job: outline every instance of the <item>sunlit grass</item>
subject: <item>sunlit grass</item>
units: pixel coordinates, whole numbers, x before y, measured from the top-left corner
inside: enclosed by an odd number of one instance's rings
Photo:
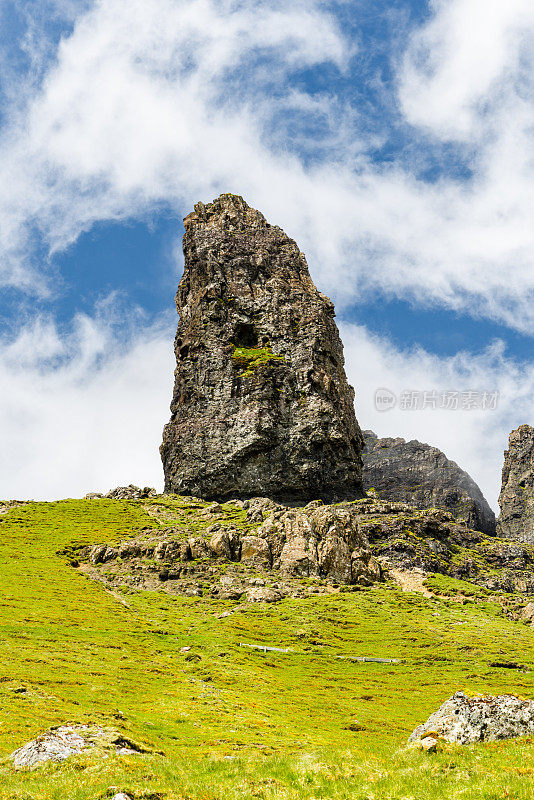
[[[319,798],[529,798],[533,796],[534,746],[530,740],[454,748],[430,756],[403,749],[410,732],[456,690],[496,693],[508,691],[534,698],[534,673],[492,668],[490,662],[506,660],[534,666],[531,628],[508,620],[491,597],[475,597],[463,606],[446,597],[430,599],[385,587],[356,592],[286,600],[276,605],[243,605],[227,618],[216,616],[238,604],[206,598],[186,598],[159,592],[130,592],[113,595],[69,565],[69,546],[131,539],[140,528],[159,526],[145,509],[152,501],[71,501],[22,505],[0,517],[1,660],[0,675],[0,752],[4,756],[53,724],[89,721],[114,726],[157,753],[101,761],[86,753],[60,765],[50,764],[30,773],[16,773],[7,759],[0,767],[0,798],[96,798],[127,790],[135,797],[195,798]],[[165,498],[162,505],[195,530],[206,523],[180,500]],[[399,658],[400,664],[359,663],[340,658],[340,654]],[[238,646],[243,642],[289,647],[289,654],[266,654]]]

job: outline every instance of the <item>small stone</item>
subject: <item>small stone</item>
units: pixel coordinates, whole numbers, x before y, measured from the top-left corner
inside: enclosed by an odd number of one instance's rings
[[[251,587],[246,590],[245,595],[248,602],[265,602],[269,603],[278,602],[283,598],[279,591],[268,587],[259,588]]]
[[[111,800],[132,800],[132,798],[128,795],[122,792],[121,792],[114,795]]]
[[[427,752],[436,752],[438,743],[438,739],[430,736],[427,736],[420,740],[419,744],[419,748]]]
[[[530,602],[522,609],[520,618],[525,621],[532,623],[534,620],[534,602]]]

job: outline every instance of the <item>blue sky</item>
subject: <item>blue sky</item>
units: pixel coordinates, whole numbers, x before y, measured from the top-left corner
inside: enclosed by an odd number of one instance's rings
[[[9,496],[55,497],[128,482],[162,484],[157,449],[170,398],[175,291],[182,268],[182,219],[198,199],[209,201],[223,191],[236,192],[293,236],[306,254],[315,283],[336,302],[360,424],[383,434],[418,438],[439,446],[473,475],[495,507],[502,456],[509,430],[533,419],[534,248],[533,63],[534,12],[526,0],[503,4],[470,0],[354,2],[199,0],[131,0],[127,16],[118,0],[3,1],[0,5],[1,66],[0,93],[0,287],[0,407],[1,479]],[[500,406],[493,412],[376,412],[373,391],[384,384],[394,390],[499,390]]]

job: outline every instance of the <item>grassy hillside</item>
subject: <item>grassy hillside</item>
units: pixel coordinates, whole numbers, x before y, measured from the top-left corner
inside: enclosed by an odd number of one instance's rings
[[[478,592],[463,604],[445,596],[428,598],[388,586],[285,600],[275,605],[249,604],[156,592],[110,591],[71,566],[68,554],[70,547],[127,539],[143,526],[158,527],[144,508],[149,501],[68,501],[19,505],[0,516],[1,663],[0,672],[0,798],[82,800],[107,797],[120,790],[139,798],[320,798],[531,798],[534,794],[534,740],[527,739],[462,748],[451,746],[432,756],[403,749],[409,733],[457,689],[488,693],[511,692],[534,698],[533,630],[505,617],[497,600]],[[114,726],[153,752],[149,754],[101,759],[85,753],[60,765],[46,765],[32,772],[15,772],[6,755],[47,728],[65,722],[93,722]],[[399,664],[356,663],[345,656],[373,656],[401,659]],[[241,646],[244,642],[291,648],[289,653],[264,653]],[[532,672],[490,667],[491,662],[504,660],[531,666]],[[441,579],[445,588],[454,595],[454,581]]]

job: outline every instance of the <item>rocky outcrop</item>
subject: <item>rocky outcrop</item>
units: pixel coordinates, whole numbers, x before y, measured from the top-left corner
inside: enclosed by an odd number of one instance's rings
[[[357,510],[349,507],[324,506],[313,503],[301,510],[285,509],[271,513],[258,530],[258,537],[264,537],[269,544],[274,568],[279,570],[283,576],[296,577],[326,577],[336,583],[345,584],[359,583],[367,585],[380,579],[380,566],[372,556],[369,543],[359,527]]]
[[[444,703],[424,724],[417,727],[409,738],[409,742],[425,741],[429,738],[462,744],[470,744],[483,741],[492,741],[534,734],[534,702],[510,695],[470,697],[461,692],[457,692]]]
[[[69,724],[52,728],[11,754],[11,758],[16,769],[30,769],[41,763],[49,761],[63,761],[86,750],[95,750],[107,757],[112,752],[122,755],[136,754],[147,751],[124,737],[116,730],[92,725],[74,724]]]
[[[498,534],[503,537],[515,539],[534,544],[534,428],[529,425],[522,425],[509,435],[509,448],[504,453],[505,458],[502,473],[502,486],[499,498],[500,514],[498,522]]]
[[[88,549],[84,556],[94,566],[119,560],[121,564],[131,558],[151,558],[160,565],[158,575],[160,581],[168,581],[190,573],[186,562],[200,562],[212,559],[235,562],[248,569],[253,568],[266,572],[274,572],[282,578],[316,578],[339,584],[369,585],[381,577],[380,566],[371,553],[369,543],[359,527],[360,512],[356,507],[323,506],[318,500],[301,509],[292,509],[282,506],[274,506],[268,499],[258,498],[252,501],[250,517],[257,519],[258,508],[263,501],[265,519],[261,525],[243,533],[234,528],[209,530],[210,537],[189,537],[186,542],[179,542],[168,537],[120,543],[117,547],[100,544]]]
[[[170,422],[165,426],[161,451],[165,477],[165,491],[217,500],[261,495],[289,502],[303,502],[314,499],[332,500],[361,497],[361,462],[362,436],[354,414],[354,391],[347,383],[341,342],[335,322],[333,303],[313,286],[305,259],[294,241],[236,195],[225,194],[206,206],[199,202],[184,221],[185,270],[175,299],[180,318],[175,342],[176,368]]]
[[[385,578],[416,573],[418,585],[405,588],[425,591],[425,581],[429,573],[437,573],[472,582],[494,593],[534,594],[534,545],[485,536],[441,509],[416,509],[407,504],[386,502],[374,495],[356,501],[327,506],[316,500],[301,508],[283,506],[267,498],[230,501],[222,505],[193,499],[167,497],[164,503],[141,501],[144,511],[154,518],[159,528],[143,528],[135,538],[110,544],[70,547],[63,551],[69,562],[104,584],[198,596],[205,594],[228,600],[239,600],[252,588],[273,589],[275,593],[251,592],[256,597],[306,596],[309,592],[330,591],[334,586],[350,592]],[[526,602],[520,602],[512,612],[519,614]]]
[[[479,488],[469,475],[439,449],[415,440],[406,442],[403,438],[378,438],[376,434],[369,430],[364,431],[365,447],[363,455],[364,464],[362,476],[365,489],[375,488],[384,500],[404,502],[421,509],[434,507],[446,510],[459,519],[465,520],[468,527],[491,535],[495,533],[495,516]]]
[[[109,499],[122,499],[133,500],[146,499],[156,497],[156,490],[151,487],[147,487],[141,488],[131,484],[123,487],[118,487],[110,491],[106,494],[92,492],[87,494],[84,499],[100,499],[104,498]]]

